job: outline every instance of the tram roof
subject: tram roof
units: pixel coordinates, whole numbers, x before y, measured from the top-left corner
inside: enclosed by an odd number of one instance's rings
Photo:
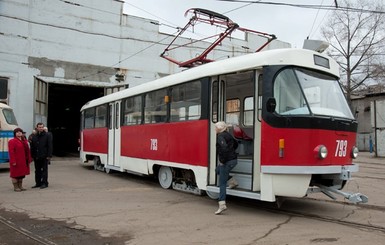
[[[119,100],[124,98],[174,85],[188,81],[196,80],[201,78],[240,71],[244,71],[268,65],[293,65],[301,67],[315,68],[338,77],[339,77],[339,68],[337,63],[329,57],[323,54],[311,50],[290,48],[286,49],[277,49],[258,52],[235,57],[224,60],[212,62],[161,78],[117,92],[89,101],[81,109],[81,110]],[[314,54],[329,59],[330,68],[314,65]]]
[[[0,101],[0,108],[6,108],[11,109],[11,107],[4,103],[1,103]]]

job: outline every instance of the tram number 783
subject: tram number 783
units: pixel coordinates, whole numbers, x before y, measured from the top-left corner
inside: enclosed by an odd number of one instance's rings
[[[336,140],[336,146],[335,157],[345,157],[347,152],[347,144],[348,146],[347,140]]]

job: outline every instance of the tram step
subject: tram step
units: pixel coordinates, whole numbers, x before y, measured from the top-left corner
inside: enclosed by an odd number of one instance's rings
[[[260,192],[254,192],[247,190],[242,190],[238,188],[236,189],[227,189],[226,191],[227,195],[242,197],[252,199],[260,200],[261,198],[261,196]],[[219,193],[219,187],[217,186],[207,186],[206,189],[211,192],[214,193]]]
[[[251,190],[252,189],[251,186],[252,186],[251,181],[251,174],[244,174],[234,173],[230,173],[230,176],[234,177],[238,183],[237,189],[239,188],[247,190]]]
[[[251,174],[252,172],[252,159],[248,159],[238,158],[238,163],[232,170],[232,172],[235,172],[245,174]]]

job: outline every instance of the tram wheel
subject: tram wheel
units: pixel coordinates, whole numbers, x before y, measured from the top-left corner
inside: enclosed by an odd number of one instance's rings
[[[163,187],[161,188],[167,189],[171,188],[172,184],[173,176],[171,168],[169,167],[162,166],[159,170],[158,174],[158,178],[159,184]]]
[[[207,191],[206,189],[206,192],[207,196],[211,198],[212,199],[217,200],[219,197],[219,193]]]
[[[94,168],[95,170],[104,171],[104,168],[102,164],[101,163],[100,157],[94,157],[93,161],[94,163]]]

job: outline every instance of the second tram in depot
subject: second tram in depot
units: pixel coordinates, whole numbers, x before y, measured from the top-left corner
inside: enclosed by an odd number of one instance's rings
[[[161,186],[200,194],[205,192],[212,198],[217,198],[219,191],[215,169],[217,164],[215,122],[223,121],[232,126],[229,130],[239,142],[238,153],[238,164],[230,174],[236,178],[239,184],[236,188],[226,190],[229,195],[274,202],[280,197],[302,197],[314,192],[322,192],[333,198],[333,194],[340,194],[353,203],[367,202],[367,197],[359,193],[349,193],[341,190],[354,172],[358,171],[358,166],[352,162],[357,155],[356,138],[357,123],[350,110],[339,83],[339,68],[337,63],[328,56],[310,50],[298,49],[276,49],[213,62],[90,101],[81,108],[80,156],[82,163],[92,162],[96,169],[107,171],[113,170],[157,177]]]
[[[0,164],[9,162],[8,141],[14,137],[13,132],[13,130],[17,127],[17,123],[16,118],[11,107],[6,104],[2,103],[0,103]]]

